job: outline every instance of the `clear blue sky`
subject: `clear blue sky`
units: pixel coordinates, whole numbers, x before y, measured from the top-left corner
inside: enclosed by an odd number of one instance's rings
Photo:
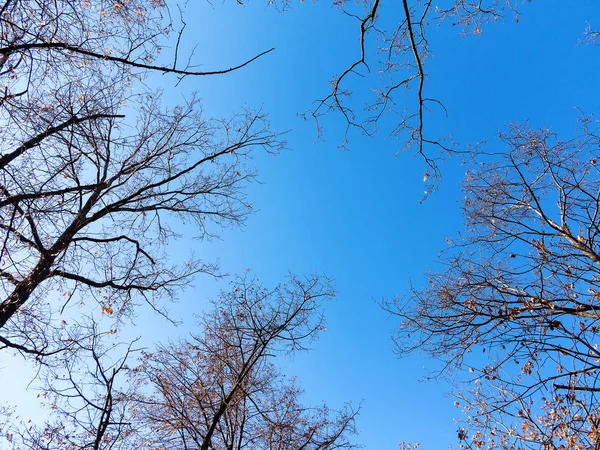
[[[220,78],[186,79],[178,90],[199,92],[208,114],[226,115],[243,105],[263,107],[277,130],[288,130],[289,150],[277,157],[258,157],[256,163],[262,184],[251,187],[249,194],[256,210],[243,229],[224,233],[221,241],[198,245],[198,253],[210,258],[218,257],[225,272],[238,273],[249,268],[266,283],[276,284],[288,273],[324,272],[334,278],[339,298],[327,308],[328,328],[311,352],[297,357],[286,370],[298,376],[306,390],[306,402],[325,401],[333,407],[347,401],[362,403],[358,441],[370,449],[394,449],[401,441],[420,442],[425,449],[440,449],[456,443],[456,425],[452,419],[461,413],[444,394],[449,388],[444,383],[418,382],[434,364],[419,354],[400,361],[393,353],[389,334],[395,323],[379,307],[375,301],[406,292],[409,280],[418,285],[427,269],[435,269],[437,256],[461,227],[459,183],[466,169],[455,159],[442,166],[444,180],[440,190],[421,205],[424,166],[419,159],[407,154],[394,155],[402,143],[380,136],[372,139],[354,135],[347,152],[336,148],[342,137],[342,123],[335,116],[326,119],[324,141],[316,143],[313,125],[295,117],[327,92],[329,79],[342,71],[357,55],[357,25],[326,2],[296,3],[284,14],[255,1],[247,5],[195,3],[188,9],[186,43],[198,42],[197,56],[206,69],[227,66],[273,46],[277,50],[241,71]],[[489,148],[500,145],[495,136],[508,122],[529,120],[531,126],[547,126],[567,136],[574,132],[577,106],[590,113],[599,111],[600,47],[577,46],[588,21],[600,28],[600,3],[591,0],[575,2],[546,0],[524,5],[518,24],[514,20],[488,25],[482,35],[461,37],[456,28],[443,25],[430,36],[435,55],[428,63],[427,95],[441,99],[449,110],[449,119],[429,124],[432,130],[449,131],[464,145],[487,138]],[[190,302],[215,288],[215,284],[199,280],[196,292],[188,292],[177,309],[183,314]],[[361,105],[367,98],[356,96],[355,105]],[[399,11],[384,8],[383,13],[398,15]]]
[[[375,302],[407,291],[409,281],[421,285],[426,269],[436,269],[437,255],[461,227],[459,183],[466,169],[455,159],[442,166],[444,177],[440,190],[422,204],[424,164],[408,153],[394,155],[402,143],[379,135],[372,139],[354,135],[346,152],[336,148],[342,137],[342,123],[335,117],[326,118],[324,140],[315,144],[314,126],[296,117],[326,92],[331,75],[338,74],[357,57],[357,24],[341,14],[327,2],[296,3],[284,14],[256,0],[242,7],[234,1],[210,4],[194,0],[187,6],[185,44],[197,44],[196,57],[204,69],[227,67],[273,46],[277,50],[238,72],[226,76],[184,80],[177,89],[172,78],[157,76],[167,95],[175,100],[195,90],[203,100],[207,115],[228,115],[243,106],[262,107],[269,115],[275,129],[287,132],[289,150],[276,157],[262,156],[255,159],[261,182],[248,190],[255,211],[243,229],[224,232],[219,240],[209,243],[193,243],[197,254],[208,260],[218,258],[224,271],[233,274],[249,269],[267,284],[277,284],[290,271],[299,274],[321,271],[334,278],[338,299],[327,307],[328,331],[313,345],[314,350],[286,363],[288,374],[297,375],[306,390],[306,403],[327,402],[333,409],[347,401],[363,405],[358,421],[358,441],[370,449],[395,449],[401,441],[420,442],[425,449],[440,449],[456,443],[456,426],[452,419],[461,413],[444,394],[449,388],[443,383],[418,383],[434,363],[419,355],[400,360],[394,355],[389,333],[395,324]],[[465,144],[487,138],[489,148],[500,145],[495,136],[508,122],[528,120],[532,126],[547,126],[567,136],[575,129],[576,105],[588,112],[600,112],[600,47],[577,46],[588,21],[600,28],[600,1],[537,0],[523,5],[519,23],[511,20],[486,26],[482,35],[462,37],[455,28],[443,25],[430,36],[435,56],[426,64],[429,75],[426,86],[428,96],[441,99],[449,111],[449,119],[428,124],[434,130],[451,131],[455,139]],[[175,316],[189,317],[188,311],[201,309],[204,297],[214,295],[220,284],[199,278],[196,290],[186,292],[174,309]],[[168,331],[165,322],[144,313],[138,321],[138,331],[159,340],[170,333],[173,337],[193,325],[189,319],[181,329]],[[173,245],[173,252],[183,252],[190,247],[190,241]],[[400,15],[392,9],[383,9],[383,13]],[[357,95],[356,106],[367,100]],[[155,333],[158,326],[166,332]]]

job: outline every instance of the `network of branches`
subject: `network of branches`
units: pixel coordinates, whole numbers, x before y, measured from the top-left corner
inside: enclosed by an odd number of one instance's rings
[[[600,331],[598,254],[600,188],[598,123],[584,118],[582,136],[563,142],[549,131],[516,126],[503,135],[506,152],[480,155],[476,168],[468,173],[464,183],[466,232],[445,254],[443,271],[430,274],[428,288],[414,289],[409,297],[387,304],[389,311],[403,318],[395,340],[401,354],[420,348],[443,363],[440,375],[464,373],[457,382],[458,403],[470,418],[458,435],[466,445],[481,448],[596,448],[600,442],[600,407],[597,382],[600,356],[596,340]]]
[[[169,319],[168,306],[200,273],[219,275],[215,264],[190,255],[187,262],[168,254],[184,222],[194,226],[185,239],[212,237],[225,227],[241,224],[251,209],[243,188],[256,177],[250,160],[256,151],[277,153],[284,144],[260,111],[245,110],[227,119],[206,117],[198,100],[193,95],[179,105],[162,106],[160,92],[146,83],[149,74],[157,72],[170,76],[175,86],[183,77],[217,76],[243,68],[270,49],[230,68],[196,71],[193,55],[180,56],[179,46],[185,24],[182,13],[176,18],[165,2],[140,0],[6,0],[0,4],[0,246],[0,348],[37,363],[36,385],[50,416],[44,425],[17,418],[2,404],[0,426],[6,445],[16,448],[46,449],[55,448],[212,448],[319,449],[352,448],[348,438],[354,431],[354,411],[347,408],[338,414],[324,407],[315,409],[300,406],[301,389],[280,375],[271,361],[272,352],[297,350],[321,328],[320,301],[333,295],[330,285],[313,278],[302,281],[292,277],[287,285],[268,291],[252,280],[240,279],[214,303],[215,310],[202,320],[203,331],[188,342],[166,344],[155,353],[120,341],[119,328],[144,304]]]
[[[477,143],[458,144],[451,135],[436,131],[436,123],[440,118],[453,112],[446,109],[443,98],[437,98],[428,93],[427,82],[428,71],[427,64],[433,52],[428,37],[436,26],[455,26],[463,35],[480,34],[488,22],[519,20],[519,8],[529,0],[418,0],[353,2],[342,0],[335,0],[334,4],[346,15],[356,20],[358,29],[357,58],[331,79],[329,93],[315,101],[314,107],[304,115],[315,120],[319,136],[321,132],[320,118],[328,114],[340,114],[346,125],[341,146],[347,147],[353,130],[368,136],[381,133],[399,140],[398,149],[411,151],[421,156],[425,162],[424,179],[426,183],[426,197],[437,189],[442,177],[440,161],[455,154],[468,156]],[[588,30],[587,36],[594,40],[594,31]]]
[[[334,294],[327,279],[290,277],[287,283],[269,290],[250,277],[237,278],[216,300],[191,337],[148,350],[119,340],[118,330],[143,304],[169,319],[168,305],[201,274],[218,275],[218,266],[191,254],[186,262],[175,262],[168,247],[178,239],[182,223],[192,224],[194,237],[207,238],[244,221],[251,208],[244,189],[256,176],[250,159],[256,151],[277,153],[284,144],[261,110],[245,110],[229,118],[206,117],[195,95],[177,105],[163,103],[160,92],[146,84],[150,73],[162,73],[176,84],[186,77],[220,76],[243,68],[272,49],[226,67],[200,71],[193,55],[179,54],[185,25],[184,15],[160,0],[5,0],[0,5],[0,349],[38,364],[37,382],[42,386],[41,399],[52,413],[47,423],[31,425],[12,416],[10,408],[0,405],[0,432],[11,447],[38,449],[63,448],[335,449],[352,447],[356,411],[348,406],[339,411],[301,406],[301,387],[278,371],[273,356],[300,350],[322,329],[321,303]],[[600,295],[598,236],[600,232],[599,136],[596,121],[582,116],[580,136],[562,141],[550,131],[515,126],[502,135],[505,151],[459,147],[450,136],[437,133],[430,119],[447,113],[442,100],[427,94],[427,63],[433,53],[428,40],[433,26],[455,25],[465,34],[480,34],[487,21],[518,20],[521,0],[418,0],[351,2],[336,0],[333,4],[358,23],[357,58],[331,80],[330,88],[304,116],[314,118],[320,135],[322,115],[339,113],[345,124],[342,146],[346,146],[352,130],[374,136],[389,115],[397,118],[386,132],[424,158],[427,193],[435,189],[441,179],[440,158],[466,152],[474,163],[464,182],[466,230],[444,255],[444,269],[429,275],[429,285],[384,305],[401,320],[394,342],[401,355],[420,349],[443,362],[437,375],[455,377],[457,404],[467,416],[457,433],[464,448],[600,448],[600,413],[598,377],[600,315],[596,304]],[[354,105],[365,97],[348,87],[367,88],[371,96],[363,109]],[[596,44],[600,33],[587,27],[581,42]]]
[[[161,107],[160,94],[138,82],[153,70],[181,76],[204,76],[189,66],[179,67],[176,47],[171,65],[161,65],[155,58],[173,27],[169,10],[162,2],[131,1],[122,3],[102,1],[5,1],[0,12],[0,74],[3,94],[0,99],[1,141],[1,188],[0,213],[2,217],[0,339],[2,345],[40,356],[56,352],[70,344],[63,341],[65,322],[54,320],[70,308],[95,311],[121,318],[142,301],[163,314],[165,304],[199,272],[216,273],[214,265],[192,257],[184,265],[172,265],[165,250],[167,244],[177,237],[171,226],[177,220],[195,223],[198,237],[207,237],[225,226],[243,221],[249,210],[242,188],[255,176],[247,161],[257,148],[275,152],[282,146],[260,111],[245,111],[229,119],[204,118],[200,103],[192,97],[180,106]]]
[[[59,362],[45,372],[51,380],[44,395],[54,413],[44,426],[12,426],[7,429],[8,440],[19,448],[44,449],[56,448],[133,449],[195,448],[200,449],[284,449],[288,450],[347,449],[355,448],[349,439],[354,432],[355,411],[349,405],[337,412],[325,407],[304,407],[300,402],[302,391],[295,381],[286,379],[273,364],[273,357],[282,351],[289,355],[305,347],[323,327],[322,303],[334,294],[329,282],[314,276],[303,279],[292,277],[283,285],[269,290],[250,277],[239,278],[213,302],[214,309],[200,320],[200,332],[187,339],[163,345],[155,351],[141,350],[131,343],[114,359],[114,348],[106,346],[94,323],[81,324],[93,338],[63,354]]]

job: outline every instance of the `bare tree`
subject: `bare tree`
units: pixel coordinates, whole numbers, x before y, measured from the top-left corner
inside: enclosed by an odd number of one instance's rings
[[[41,357],[67,347],[60,318],[68,320],[70,306],[120,318],[141,301],[164,314],[163,305],[199,272],[215,273],[215,266],[192,257],[186,264],[170,264],[166,244],[177,236],[173,229],[174,220],[194,223],[201,238],[218,232],[220,227],[241,222],[249,210],[242,188],[255,174],[246,162],[255,147],[277,152],[281,145],[260,111],[246,111],[226,121],[203,117],[199,102],[193,98],[178,107],[162,108],[159,93],[139,82],[151,71],[175,74],[180,77],[225,73],[246,65],[250,60],[229,69],[204,72],[194,70],[191,59],[181,66],[178,50],[181,29],[166,64],[156,58],[174,26],[170,12],[162,1],[36,1],[6,0],[0,8],[0,120],[3,130],[0,136],[0,242],[0,345]]]
[[[146,353],[141,368],[130,368],[132,345],[119,357],[106,340],[115,339],[115,324],[134,312],[140,302],[165,315],[165,303],[176,298],[198,273],[216,274],[216,266],[193,257],[185,263],[172,263],[167,247],[178,237],[179,222],[192,222],[200,239],[210,237],[226,226],[242,222],[250,210],[242,188],[255,177],[249,159],[256,148],[276,153],[283,145],[260,111],[245,111],[227,120],[205,118],[195,97],[178,106],[162,107],[160,93],[145,85],[149,72],[172,74],[176,83],[184,77],[222,74],[239,69],[270,50],[230,68],[199,72],[193,65],[193,55],[182,59],[178,49],[185,23],[181,15],[181,29],[175,33],[171,12],[162,1],[5,0],[0,6],[0,147],[0,348],[10,348],[41,362],[36,384],[51,415],[43,426],[13,421],[5,438],[15,448],[117,449],[171,445],[187,447],[196,439],[200,448],[351,448],[347,437],[354,432],[354,412],[348,407],[337,415],[325,408],[301,407],[299,386],[285,380],[269,359],[276,352],[294,353],[320,330],[319,299],[333,295],[330,285],[313,278],[266,291],[253,282],[241,280],[234,291],[221,295],[213,313],[203,319],[204,334],[181,344],[166,346],[156,353]],[[174,369],[191,378],[171,379],[168,386],[162,384]],[[173,47],[160,54],[174,32]],[[96,320],[102,316],[111,324],[99,327]],[[120,378],[126,370],[134,375],[130,380]],[[181,435],[183,417],[188,431]],[[184,403],[171,403],[176,398],[186,399]]]
[[[4,438],[7,444],[15,448],[42,449],[135,449],[139,448],[256,449],[326,449],[357,448],[348,440],[354,432],[355,411],[347,406],[338,414],[325,407],[305,407],[300,404],[302,392],[294,379],[288,380],[272,362],[277,353],[289,355],[305,347],[323,327],[322,304],[334,294],[330,284],[314,276],[301,280],[292,276],[287,283],[269,291],[250,278],[237,278],[229,292],[223,292],[213,303],[214,310],[202,318],[202,333],[187,340],[161,346],[154,352],[143,351],[136,365],[134,343],[121,350],[113,343],[117,337],[112,333],[102,333],[94,320],[88,319],[72,329],[74,345],[69,350],[47,358],[54,361],[42,367],[42,374],[51,380],[42,380],[40,396],[50,414],[44,426],[13,422]]]
[[[395,339],[400,354],[420,349],[444,362],[440,374],[457,375],[458,400],[470,418],[458,434],[464,445],[479,448],[597,448],[600,444],[600,387],[597,383],[600,357],[597,340],[600,329],[599,292],[600,181],[597,124],[586,119],[582,135],[569,141],[561,141],[548,130],[535,131],[525,127],[515,126],[502,136],[508,148],[505,153],[481,155],[475,170],[469,172],[464,183],[466,232],[446,253],[444,271],[430,274],[428,288],[414,290],[408,297],[388,304],[387,308],[403,319]]]
[[[77,305],[92,300],[98,303],[98,312],[121,314],[131,311],[136,296],[160,311],[162,299],[170,298],[198,272],[213,272],[213,266],[192,260],[180,268],[169,266],[164,249],[169,239],[174,238],[168,215],[193,221],[199,228],[201,237],[209,234],[208,223],[224,224],[239,222],[249,212],[240,188],[254,175],[244,162],[252,148],[257,146],[276,150],[279,144],[268,130],[261,114],[248,113],[227,122],[206,120],[199,114],[195,100],[172,111],[163,111],[152,101],[142,104],[136,127],[117,126],[114,121],[75,128],[46,140],[38,149],[38,159],[31,155],[20,164],[16,162],[4,169],[3,186],[14,196],[5,208],[3,253],[5,263],[1,271],[5,296],[0,306],[0,321],[6,346],[23,331],[27,336],[21,339],[31,340],[30,329],[41,329],[70,302]],[[55,195],[22,198],[41,186],[53,191]],[[50,289],[58,289],[65,295],[48,304]],[[41,348],[34,341],[33,348]]]
[[[134,348],[135,342],[125,346],[124,351],[119,350],[124,346],[116,343],[112,332],[102,332],[100,326],[91,318],[87,317],[70,329],[70,337],[74,344],[67,350],[46,359],[53,361],[43,365],[38,386],[41,405],[48,414],[45,423],[41,424],[27,420],[13,420],[8,433],[4,436],[6,444],[14,448],[23,448],[40,450],[63,449],[116,449],[127,448],[128,438],[132,434],[131,422],[128,418],[128,407],[135,387],[125,384],[128,361],[138,350]]]
[[[287,283],[269,291],[252,279],[242,278],[235,281],[233,291],[222,293],[214,303],[214,310],[202,319],[203,333],[188,340],[162,347],[158,352],[147,354],[137,372],[139,381],[147,384],[151,393],[139,399],[136,414],[142,424],[139,445],[144,448],[253,449],[279,449],[284,450],[354,448],[347,438],[354,433],[354,419],[356,412],[347,407],[336,415],[326,407],[308,408],[300,404],[301,391],[294,381],[287,381],[271,361],[278,352],[291,353],[303,348],[323,326],[320,303],[334,295],[331,286],[315,277],[302,280],[292,277]]]

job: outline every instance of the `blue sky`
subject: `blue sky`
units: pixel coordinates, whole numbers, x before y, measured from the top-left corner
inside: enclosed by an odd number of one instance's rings
[[[403,143],[379,134],[374,139],[352,134],[348,152],[336,147],[342,140],[343,124],[335,115],[325,118],[323,141],[316,142],[313,124],[296,117],[311,106],[311,102],[327,93],[330,77],[341,72],[357,56],[357,25],[326,2],[297,3],[284,14],[257,1],[244,6],[233,3],[208,5],[195,3],[187,11],[186,43],[197,43],[196,56],[206,69],[228,66],[273,46],[277,50],[249,66],[228,76],[185,80],[175,93],[198,91],[208,114],[226,115],[244,105],[264,108],[276,129],[285,131],[289,149],[278,156],[258,156],[255,161],[261,182],[248,190],[255,211],[243,229],[224,232],[219,240],[198,246],[197,253],[220,260],[224,272],[239,273],[249,268],[268,285],[281,281],[289,271],[296,273],[323,272],[334,278],[338,300],[327,307],[328,330],[313,347],[313,351],[284,362],[289,375],[297,375],[306,390],[307,403],[325,401],[333,407],[347,401],[362,403],[357,441],[372,449],[396,448],[401,441],[420,442],[425,449],[444,448],[457,442],[455,418],[461,413],[444,394],[450,388],[443,383],[418,382],[435,363],[418,354],[401,360],[394,355],[390,337],[395,321],[380,309],[376,301],[405,293],[410,281],[419,286],[427,269],[435,270],[438,253],[446,247],[445,237],[455,238],[461,224],[459,183],[467,168],[455,157],[442,166],[444,179],[439,191],[422,204],[424,164],[407,152],[394,156]],[[457,29],[444,24],[430,34],[434,56],[428,62],[427,95],[442,100],[449,111],[449,119],[433,116],[427,124],[434,133],[450,133],[463,145],[485,139],[489,148],[499,147],[496,135],[507,123],[528,120],[532,126],[550,127],[566,137],[574,133],[577,106],[588,112],[598,111],[600,60],[598,47],[577,45],[588,22],[600,25],[600,4],[593,1],[569,2],[546,0],[523,5],[518,23],[510,17],[503,23],[489,24],[481,35],[462,37]],[[183,315],[192,301],[215,293],[219,284],[199,279],[196,291],[188,292],[176,309]],[[365,103],[369,92],[361,91],[353,99],[356,106]],[[393,117],[388,117],[382,128],[393,126]],[[394,9],[383,9],[384,13],[400,17]]]
[[[372,449],[394,449],[401,441],[420,442],[425,449],[445,448],[456,443],[456,425],[452,419],[461,413],[444,394],[450,388],[443,383],[418,382],[435,363],[418,354],[401,360],[394,355],[390,335],[395,323],[376,303],[407,291],[409,283],[422,284],[426,269],[436,270],[438,254],[461,228],[460,183],[466,169],[456,157],[441,166],[444,178],[440,190],[423,203],[423,161],[406,152],[395,155],[402,142],[379,135],[373,138],[352,134],[348,151],[339,150],[344,124],[335,116],[326,117],[323,140],[315,143],[315,126],[296,117],[327,92],[329,80],[357,57],[357,24],[326,2],[297,3],[284,13],[255,0],[249,4],[188,2],[183,53],[197,43],[196,58],[206,70],[229,67],[270,47],[276,50],[240,71],[225,76],[185,80],[175,89],[175,79],[156,75],[149,81],[159,83],[173,102],[194,91],[203,99],[206,115],[227,116],[244,106],[264,108],[276,130],[285,131],[289,149],[278,156],[262,155],[255,158],[261,184],[255,184],[247,191],[255,209],[244,228],[222,232],[221,239],[208,243],[192,243],[197,254],[208,260],[219,259],[223,271],[233,274],[249,269],[269,286],[282,281],[287,273],[324,273],[334,278],[338,299],[327,307],[328,328],[310,352],[283,363],[289,375],[297,375],[306,391],[305,402],[316,404],[324,401],[334,408],[348,401],[356,405],[362,402],[357,441]],[[434,133],[451,132],[456,140],[466,145],[486,138],[489,149],[501,145],[494,137],[509,122],[529,120],[532,126],[548,126],[567,137],[574,132],[577,106],[589,113],[599,111],[600,47],[577,45],[588,22],[600,28],[600,2],[539,0],[523,5],[520,20],[489,24],[481,35],[462,37],[456,28],[444,24],[431,32],[431,46],[435,54],[428,62],[427,95],[442,100],[450,113],[448,120],[434,115],[427,124]],[[189,317],[189,311],[201,309],[205,298],[214,295],[222,284],[199,278],[195,290],[186,292],[173,309],[175,316]],[[188,318],[180,329],[172,329],[158,318],[142,312],[135,330],[157,340],[184,332],[194,324]],[[190,248],[190,242],[178,242],[171,250],[178,254]],[[367,92],[357,92],[355,105],[364,103]],[[384,13],[401,17],[392,9],[383,9]],[[384,126],[393,126],[393,117],[388,117]]]

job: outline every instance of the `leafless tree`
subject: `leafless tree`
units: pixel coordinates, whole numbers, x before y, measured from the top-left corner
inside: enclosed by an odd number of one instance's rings
[[[262,111],[245,111],[229,119],[205,118],[195,97],[178,106],[163,107],[160,93],[145,84],[151,71],[174,75],[174,84],[187,76],[220,75],[243,67],[270,50],[230,68],[199,72],[193,65],[193,54],[183,59],[178,50],[185,22],[180,15],[181,28],[176,32],[171,12],[161,0],[139,1],[6,0],[0,4],[0,243],[0,348],[9,348],[41,362],[36,383],[50,415],[44,425],[13,421],[4,437],[15,448],[117,449],[172,445],[186,447],[199,438],[199,448],[335,449],[352,447],[347,437],[354,432],[354,411],[348,407],[339,413],[299,405],[301,390],[277,371],[270,358],[276,352],[292,353],[304,347],[322,326],[319,301],[333,295],[330,285],[313,277],[304,281],[292,277],[287,285],[268,292],[252,281],[240,280],[233,292],[223,294],[215,304],[215,311],[202,319],[204,334],[145,355],[141,367],[131,369],[132,345],[120,357],[106,340],[117,339],[116,326],[143,302],[165,316],[164,304],[178,296],[198,272],[216,274],[216,266],[193,257],[185,263],[173,263],[166,247],[178,237],[179,222],[192,222],[200,239],[212,236],[225,226],[241,223],[251,209],[242,189],[255,175],[249,160],[255,148],[277,153],[283,144],[271,130]],[[163,385],[172,370],[182,370],[180,376]],[[170,418],[185,422],[186,433]]]
[[[14,417],[2,441],[11,448],[44,450],[57,449],[114,449],[127,448],[127,438],[132,434],[131,423],[128,419],[127,409],[135,387],[125,384],[128,360],[135,359],[131,356],[139,350],[134,349],[135,342],[122,349],[112,331],[103,332],[93,318],[86,317],[69,329],[69,335],[74,344],[66,350],[46,358],[53,361],[43,365],[36,386],[39,391],[38,397],[46,414],[45,423]]]
[[[226,121],[203,117],[199,102],[192,98],[180,106],[167,108],[160,105],[160,94],[140,82],[153,70],[181,77],[221,74],[244,66],[255,58],[229,69],[204,72],[194,70],[191,59],[181,66],[179,53],[180,29],[166,62],[158,56],[174,27],[169,9],[160,1],[91,1],[5,0],[0,7],[0,121],[2,125],[0,167],[0,346],[41,357],[66,348],[61,320],[68,320],[77,308],[121,318],[141,301],[162,313],[164,304],[199,272],[215,273],[215,265],[192,258],[185,264],[171,264],[165,246],[177,236],[173,228],[175,220],[193,222],[202,238],[218,232],[220,227],[241,222],[249,210],[242,188],[255,174],[246,163],[255,148],[277,151],[281,145],[260,111],[246,111]]]
[[[43,366],[42,373],[51,380],[42,380],[40,397],[50,413],[45,425],[13,422],[3,440],[13,448],[42,449],[136,449],[140,448],[255,449],[347,449],[357,447],[348,440],[354,432],[355,411],[347,406],[338,414],[325,407],[305,407],[300,404],[302,392],[295,380],[286,379],[274,364],[274,356],[279,353],[289,354],[304,348],[323,327],[322,304],[334,294],[328,281],[313,277],[302,280],[292,276],[287,283],[269,291],[250,278],[237,278],[229,292],[223,292],[213,303],[214,309],[202,319],[202,332],[188,340],[161,346],[154,352],[136,351],[133,344],[122,350],[109,342],[117,337],[112,333],[102,333],[96,323],[89,319],[72,328],[74,347],[50,357],[55,363]]]
[[[300,404],[301,391],[294,381],[289,381],[277,370],[272,361],[277,352],[292,353],[303,348],[323,326],[320,310],[322,302],[334,294],[328,282],[315,277],[302,280],[292,277],[287,283],[269,291],[252,279],[242,278],[237,280],[232,291],[223,293],[214,304],[214,311],[202,319],[203,333],[188,340],[162,347],[158,352],[146,355],[138,372],[138,380],[148,385],[151,393],[140,399],[136,415],[141,422],[148,425],[139,439],[142,448],[255,449],[279,449],[284,450],[354,448],[347,438],[354,433],[354,412],[348,407],[336,415],[326,407],[308,408]]]
[[[468,424],[458,432],[464,445],[475,448],[598,448],[600,444],[600,388],[597,383],[600,357],[597,340],[600,324],[599,297],[600,175],[598,164],[600,142],[595,122],[584,118],[582,136],[564,142],[548,130],[535,131],[523,126],[514,126],[503,137],[508,149],[504,153],[480,155],[476,169],[468,173],[464,183],[466,232],[445,254],[443,271],[430,274],[428,288],[416,289],[406,298],[387,304],[387,308],[402,319],[396,338],[397,348],[401,354],[420,349],[444,362],[440,374],[457,376],[459,403],[469,417]]]

